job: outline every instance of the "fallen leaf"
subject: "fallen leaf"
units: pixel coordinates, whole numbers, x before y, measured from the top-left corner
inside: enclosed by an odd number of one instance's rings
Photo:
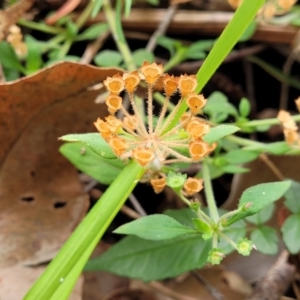
[[[43,70],[35,75],[0,85],[0,116],[0,140],[1,144],[0,159],[0,267],[5,267],[17,264],[27,265],[40,263],[51,259],[86,212],[88,201],[87,195],[83,194],[78,179],[77,171],[66,159],[59,154],[58,149],[61,143],[57,142],[57,138],[68,133],[95,131],[93,124],[97,117],[103,117],[108,113],[103,105],[95,105],[94,100],[100,91],[88,89],[93,85],[104,80],[107,76],[111,76],[122,70],[107,68],[100,68],[68,62],[58,64]]]
[[[23,299],[25,295],[29,289],[40,275],[42,274],[45,269],[45,267],[30,268],[19,266],[12,267],[0,269],[0,300],[12,300]],[[68,300],[81,300],[82,296],[83,276],[80,276]]]

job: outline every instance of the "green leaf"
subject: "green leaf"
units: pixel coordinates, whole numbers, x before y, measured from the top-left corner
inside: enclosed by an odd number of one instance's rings
[[[26,71],[24,67],[21,64],[11,45],[6,42],[2,41],[1,43],[0,41],[0,63],[5,67],[11,69],[15,69],[23,73],[26,73]]]
[[[111,148],[106,142],[100,135],[99,133],[88,133],[84,134],[72,134],[64,135],[58,139],[67,142],[80,142],[85,144],[86,145],[97,154],[101,157],[108,159],[115,159],[117,158],[113,152]]]
[[[300,232],[300,214],[293,214],[287,218],[281,228],[281,229],[283,236],[283,240],[288,249],[291,254],[297,254],[300,250],[300,238],[299,240]]]
[[[251,105],[249,100],[245,98],[242,98],[239,105],[239,111],[241,116],[243,117],[247,117],[249,114],[251,110]]]
[[[239,149],[235,149],[237,150],[232,150],[228,152],[224,155],[221,157],[224,159],[229,163],[232,164],[240,164],[247,163],[256,159],[259,155],[259,153],[257,152],[247,150]]]
[[[164,36],[159,36],[157,39],[157,44],[162,47],[166,48],[170,53],[171,58],[173,55],[174,57],[175,52],[175,48],[182,44],[178,41],[168,37]]]
[[[236,109],[232,104],[228,102],[228,99],[223,93],[219,92],[214,92],[209,96],[208,101],[205,107],[204,108],[204,112],[210,116],[211,121],[215,123],[219,123],[227,119],[229,115],[236,116],[238,116],[238,113]]]
[[[99,24],[95,24],[87,28],[87,29],[77,36],[75,40],[77,41],[88,40],[92,40],[97,38],[100,36],[109,29],[109,27],[107,23],[97,23]]]
[[[199,235],[190,235],[164,241],[152,241],[146,240],[133,236],[126,237],[112,247],[102,255],[94,259],[90,260],[86,266],[85,270],[101,270],[132,278],[137,278],[146,281],[159,280],[167,278],[171,278],[190,270],[201,268],[206,262],[211,243],[203,241]]]
[[[260,211],[256,214],[253,215],[246,218],[246,221],[257,225],[260,225],[269,221],[273,214],[275,209],[275,205],[276,204],[272,203]]]
[[[249,169],[247,168],[241,167],[237,165],[225,165],[220,168],[226,173],[232,174],[243,173],[249,172]]]
[[[225,125],[219,125],[210,129],[210,130],[207,134],[203,136],[203,140],[208,143],[211,144],[226,136],[234,133],[240,130],[240,128],[236,126],[232,125],[227,125],[223,124]]]
[[[291,185],[290,181],[281,182],[265,183],[261,184],[251,187],[244,191],[239,202],[238,208],[242,209],[240,212],[234,215],[227,220],[228,225],[232,224],[237,221],[246,217],[256,214],[271,203],[277,200],[284,195],[284,194]],[[250,207],[246,208],[242,208],[247,204],[250,204]]]
[[[70,19],[67,19],[66,26],[66,36],[70,38],[71,40],[75,40],[76,37],[78,32],[78,28],[76,24]]]
[[[41,55],[41,49],[37,40],[30,35],[25,35],[25,41],[27,48],[27,53],[26,64],[27,74],[29,74],[35,72],[40,69],[43,63]]]
[[[192,228],[184,226],[171,217],[165,215],[153,214],[155,215],[146,216],[128,223],[117,228],[113,233],[124,234],[130,234],[135,235],[142,238],[150,240],[165,240],[174,238],[182,235],[191,234],[197,234],[196,230]]]
[[[104,50],[100,52],[94,57],[94,61],[96,65],[106,67],[120,66],[120,65],[123,60],[123,59],[119,52],[111,50]]]
[[[198,231],[202,233],[202,238],[205,240],[210,239],[212,237],[213,233],[213,231],[210,225],[203,221],[198,218],[194,218],[192,219],[194,226],[197,230]]]
[[[250,237],[253,243],[256,247],[258,251],[264,254],[269,255],[275,255],[278,251],[278,237],[277,233],[275,229],[268,226],[262,226],[258,228],[253,230]]]
[[[3,71],[5,78],[6,82],[11,81],[18,79],[20,77],[20,73],[19,71],[15,69],[11,69],[4,66],[3,67]]]
[[[193,227],[194,225],[192,219],[196,217],[196,215],[194,211],[193,211],[189,208],[184,208],[182,209],[169,209],[164,211],[164,214],[173,218],[185,226],[189,227]]]
[[[289,189],[286,191],[284,195],[285,201],[284,203],[287,208],[293,213],[300,213],[300,183],[296,181],[292,180],[289,181],[291,181],[291,185]]]
[[[79,170],[88,175],[92,177],[103,184],[110,185],[118,175],[124,166],[124,163],[118,159],[104,159],[98,155],[83,143],[66,143],[60,147],[59,151]]]
[[[103,0],[94,0],[94,4],[93,9],[91,13],[91,18],[94,19],[97,15],[101,9],[101,8],[103,4]]]
[[[242,149],[253,151],[258,151],[265,152],[277,155],[284,154],[290,150],[291,149],[289,145],[285,142],[276,142],[267,144],[261,143],[256,145],[248,146],[247,146]]]
[[[239,40],[239,42],[243,42],[247,41],[252,37],[256,30],[258,24],[256,20],[253,20],[246,29],[242,35]]]
[[[139,50],[135,50],[132,55],[134,62],[138,68],[139,67],[143,65],[144,61],[147,61],[151,63],[153,62],[155,58],[152,52],[150,52],[144,49],[137,49]]]

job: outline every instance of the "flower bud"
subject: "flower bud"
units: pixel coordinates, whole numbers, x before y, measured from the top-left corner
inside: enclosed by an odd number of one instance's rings
[[[149,149],[141,148],[137,148],[132,151],[132,156],[141,166],[145,166],[151,162],[155,157],[153,150]]]
[[[154,178],[150,180],[150,182],[155,192],[156,193],[158,194],[159,193],[163,190],[166,185],[166,180],[163,176],[162,178],[155,178],[154,180]]]
[[[122,77],[118,74],[117,74],[112,77],[109,77],[105,80],[103,82],[108,91],[113,94],[118,95],[124,90],[124,81]]]
[[[249,240],[246,238],[242,239],[240,239],[237,245],[237,251],[241,254],[245,256],[249,256],[253,247],[253,242]]]
[[[196,193],[200,192],[203,188],[203,180],[198,178],[193,178],[189,177],[184,184],[184,190],[187,195],[187,196],[191,196],[195,194]]]
[[[208,257],[207,261],[214,265],[216,264],[220,264],[220,263],[225,256],[225,255],[222,251],[221,249],[215,248],[210,251],[209,250]]]

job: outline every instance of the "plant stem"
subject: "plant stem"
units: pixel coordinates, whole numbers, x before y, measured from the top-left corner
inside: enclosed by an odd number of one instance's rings
[[[219,219],[219,215],[214,196],[210,177],[208,164],[206,160],[203,160],[202,165],[202,171],[204,183],[204,189],[209,210],[210,214],[210,216],[215,223],[217,223]]]
[[[136,67],[134,62],[126,40],[122,40],[118,34],[116,20],[116,15],[112,9],[111,5],[109,0],[104,0],[103,3],[103,9],[108,23],[113,37],[116,44],[123,58],[127,68],[129,71],[133,71],[137,68]]]
[[[183,47],[178,49],[178,50],[175,54],[164,66],[164,71],[168,71],[180,63],[185,59],[185,55],[187,51],[187,47],[181,46]]]
[[[265,146],[265,144],[260,142],[254,141],[249,139],[243,138],[234,135],[230,135],[225,137],[226,139],[235,143],[241,146]]]
[[[95,4],[95,1],[89,1],[88,5],[85,8],[78,18],[75,23],[78,29],[80,29],[85,23],[91,14]]]
[[[155,92],[153,96],[153,97],[156,101],[157,102],[162,106],[163,106],[165,102],[165,98],[161,93],[157,92]],[[167,109],[170,111],[173,111],[175,109],[175,105],[169,101],[167,105]]]
[[[268,119],[260,120],[255,120],[247,122],[242,124],[243,127],[255,127],[263,125],[275,125],[280,124],[280,121],[276,118],[272,118]],[[300,114],[298,115],[291,116],[294,121],[300,121]]]
[[[47,25],[47,24],[42,23],[38,23],[24,19],[20,19],[17,23],[22,26],[32,29],[40,31],[45,33],[56,34],[62,33],[65,30],[62,28],[56,27]]]

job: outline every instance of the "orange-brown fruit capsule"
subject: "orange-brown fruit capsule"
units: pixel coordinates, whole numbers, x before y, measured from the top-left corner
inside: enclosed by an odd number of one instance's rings
[[[137,116],[133,115],[132,114],[129,118],[128,116],[124,117],[123,122],[125,129],[126,127],[132,130],[135,130],[137,128],[138,120]]]
[[[197,80],[195,75],[191,75],[189,76],[185,74],[180,76],[178,82],[178,86],[182,97],[186,97],[189,93],[193,92],[197,86]]]
[[[168,97],[172,96],[176,91],[178,87],[178,78],[173,76],[174,75],[170,76],[169,74],[165,74],[164,78],[163,79],[163,83],[165,92]]]
[[[267,19],[271,19],[276,13],[276,6],[272,3],[268,3],[270,4],[266,4],[262,9],[262,12],[263,16]]]
[[[240,7],[239,6],[242,2],[242,0],[228,0],[228,3],[234,8]]]
[[[189,147],[189,151],[192,159],[196,161],[199,160],[209,153],[209,148],[208,144],[203,141],[199,139],[191,142],[190,141]]]
[[[140,78],[138,72],[136,71],[134,71],[130,73],[125,73],[124,72],[123,77],[125,84],[125,88],[128,92],[129,93],[133,93],[137,87],[140,82]]]
[[[117,136],[113,136],[108,142],[109,144],[112,148],[114,152],[117,156],[121,156],[125,151],[128,147],[128,145],[125,139],[121,138]]]
[[[149,149],[139,148],[137,148],[132,151],[132,156],[141,166],[145,166],[151,162],[155,157],[153,150]]]
[[[184,184],[183,188],[184,188],[185,193],[189,196],[191,196],[195,194],[196,193],[200,192],[203,188],[203,180],[198,178],[193,178],[189,177]]]
[[[201,109],[205,106],[207,101],[204,97],[203,95],[197,95],[196,93],[192,93],[187,96],[186,102],[192,113],[195,114],[199,113]]]
[[[150,64],[150,63],[145,61],[141,67],[140,69],[142,73],[145,77],[146,82],[150,85],[153,85],[160,77],[163,73],[163,67],[161,64],[159,65],[155,63]]]
[[[292,118],[289,112],[288,112],[284,110],[280,110],[277,117],[278,119],[282,124],[285,129],[293,130],[297,130],[298,128],[295,122]]]
[[[185,113],[181,116],[180,120],[180,124],[181,122],[182,127],[186,129],[189,123],[194,120],[194,119],[193,115],[192,118],[190,113]],[[190,119],[190,121],[186,121],[189,119]]]
[[[122,121],[114,116],[110,115],[109,116],[105,118],[108,124],[113,128],[114,128],[114,132],[118,132],[122,127]]]
[[[209,146],[209,153],[213,152],[216,148],[218,144],[216,143],[218,142],[214,142],[213,144]]]
[[[285,11],[289,10],[297,1],[298,0],[278,0],[278,5]]]
[[[193,139],[201,138],[204,135],[209,132],[210,128],[211,127],[207,124],[196,119],[188,123],[186,130],[190,135]]]
[[[299,137],[298,131],[289,129],[285,129],[283,130],[286,142],[290,145],[292,145],[296,143],[298,143]]]
[[[162,178],[159,178],[151,179],[150,182],[154,190],[154,192],[158,194],[159,193],[163,190],[166,185],[166,180],[163,176]]]
[[[109,127],[109,124],[99,118],[98,118],[96,122],[94,122],[94,124],[97,129],[100,133],[102,137],[106,140],[108,140],[112,135],[112,129],[110,125]]]
[[[116,74],[112,77],[109,77],[105,80],[103,82],[108,91],[113,94],[118,95],[124,90],[124,81],[121,75],[120,74]]]
[[[106,100],[106,103],[108,107],[108,109],[111,114],[115,114],[115,112],[121,108],[122,104],[122,98],[118,96],[111,94],[111,96],[110,94]]]

